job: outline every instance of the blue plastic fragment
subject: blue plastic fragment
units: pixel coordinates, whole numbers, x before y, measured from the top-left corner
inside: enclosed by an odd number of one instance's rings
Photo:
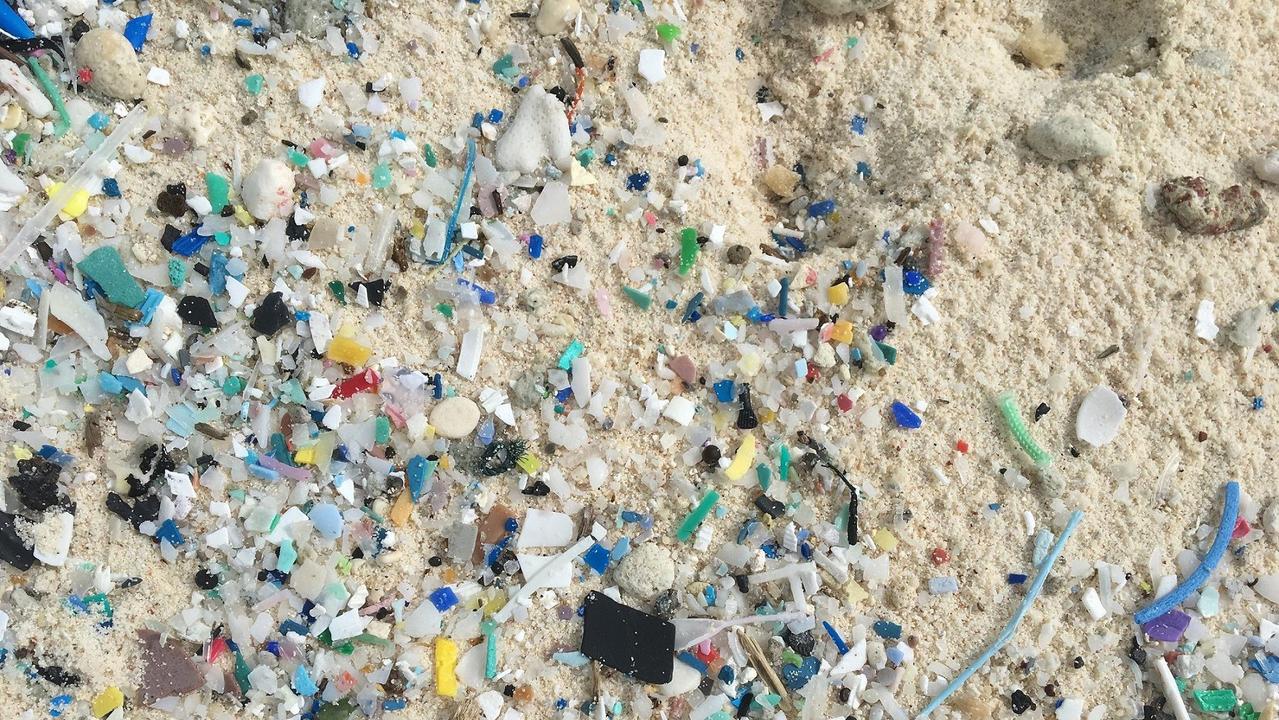
[[[626,189],[632,191],[642,191],[646,190],[650,182],[651,178],[650,174],[645,171],[640,171],[629,175],[626,181]]]
[[[864,116],[858,115],[852,116],[851,125],[851,131],[859,135],[865,135],[865,132],[868,119]]]
[[[849,648],[843,638],[833,626],[825,620],[821,623],[835,645],[838,651],[841,655],[847,653]]]
[[[931,288],[931,283],[921,272],[912,269],[904,270],[903,277],[903,289],[906,294],[919,296],[924,294],[927,290]]]
[[[543,253],[544,243],[543,237],[537,234],[533,234],[529,238],[528,250],[529,254],[532,259],[540,259]]]
[[[1260,674],[1268,684],[1279,684],[1279,657],[1268,654],[1262,659],[1253,659],[1249,660],[1249,666]]]
[[[107,197],[114,198],[118,198],[122,196],[119,188],[118,181],[114,178],[105,178],[102,183],[102,191]]]
[[[583,561],[593,570],[599,575],[603,575],[609,565],[611,558],[610,550],[595,542],[583,555]]]
[[[718,679],[725,684],[732,684],[736,677],[734,669],[731,665],[723,665],[717,675]]]
[[[203,227],[198,225],[174,241],[171,250],[175,254],[186,257],[192,256],[199,252],[202,247],[213,238],[212,237],[200,235],[199,230]]]
[[[220,295],[226,293],[226,283],[227,273],[226,268],[228,261],[227,256],[220,252],[216,251],[212,253],[209,265],[208,281],[211,292],[215,295]]]
[[[882,638],[889,639],[900,639],[902,631],[902,627],[900,625],[884,619],[880,619],[873,623],[872,628],[875,633]]]
[[[159,527],[156,531],[155,536],[158,540],[168,541],[172,546],[176,547],[184,545],[185,541],[179,529],[173,519],[166,519]]]
[[[894,401],[891,407],[891,409],[898,426],[904,429],[919,429],[922,425],[922,420],[910,407],[899,401]]]
[[[1007,576],[1007,583],[1013,585],[1021,585],[1028,579],[1028,575],[1017,573],[1009,573]]]
[[[432,604],[438,611],[443,612],[458,604],[459,599],[450,587],[445,586],[436,589],[429,594],[429,599]]]
[[[802,666],[791,663],[782,664],[781,672],[783,683],[789,690],[798,690],[807,685],[820,668],[820,661],[814,657],[808,657],[803,660]]]
[[[716,381],[711,385],[716,397],[720,402],[727,403],[733,403],[736,399],[735,384],[734,380],[727,379]]]
[[[132,46],[136,53],[140,53],[145,43],[152,21],[152,14],[148,13],[134,18],[128,21],[124,28],[123,34]]]
[[[824,217],[834,212],[836,208],[836,202],[828,199],[812,203],[808,208],[808,215],[812,218]]]
[[[695,669],[701,674],[705,674],[708,669],[708,665],[689,651],[685,650],[677,654],[677,659],[689,666]]]

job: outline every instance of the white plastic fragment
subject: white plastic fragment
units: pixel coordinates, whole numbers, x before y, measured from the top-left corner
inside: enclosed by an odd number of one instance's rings
[[[1211,341],[1215,339],[1219,331],[1219,327],[1215,321],[1215,307],[1213,301],[1205,299],[1200,302],[1196,314],[1196,321],[1195,332],[1198,337]]]
[[[372,618],[367,616],[361,616],[357,607],[337,616],[329,625],[329,630],[333,641],[335,642],[361,634]]]
[[[639,54],[638,65],[638,71],[641,76],[650,83],[655,84],[665,79],[666,73],[664,65],[665,59],[665,51],[659,48],[641,49]]]
[[[25,306],[15,301],[0,307],[0,328],[16,333],[25,337],[30,337],[34,334],[37,320],[35,313]]]
[[[28,188],[23,180],[9,169],[7,165],[0,163],[0,213],[10,210],[17,205],[28,192]]]
[[[1083,605],[1093,620],[1099,620],[1104,617],[1107,613],[1095,588],[1090,587],[1084,592],[1081,601]]]
[[[19,106],[31,116],[37,118],[45,118],[53,109],[52,104],[36,86],[25,75],[21,68],[11,60],[0,60],[0,83],[9,89],[17,99]]]
[[[531,584],[536,583],[538,588],[568,588],[572,581],[573,568],[571,564],[551,565],[556,556],[516,553],[516,558],[527,583]]]
[[[1172,708],[1176,720],[1189,720],[1189,716],[1181,696],[1181,690],[1177,684],[1163,655],[1159,653],[1152,653],[1155,665],[1158,672],[1165,697]]]
[[[171,75],[166,69],[156,66],[152,66],[148,72],[146,78],[150,83],[166,87],[171,85]]]
[[[510,618],[517,608],[527,601],[538,588],[536,582],[543,573],[558,573],[561,565],[571,565],[573,561],[593,545],[595,541],[589,535],[580,539],[570,548],[557,556],[515,593],[505,605],[494,614],[493,618],[498,624],[503,623]]]
[[[106,345],[107,331],[105,320],[89,302],[82,300],[78,292],[60,283],[54,283],[46,291],[49,295],[49,313],[68,326],[82,339],[86,342],[95,355],[104,360],[110,359],[110,354]]]
[[[558,512],[531,508],[527,513],[518,538],[517,548],[522,549],[534,547],[562,547],[572,543],[574,527],[570,515]]]
[[[591,364],[589,358],[580,356],[572,360],[571,369],[572,367],[571,387],[576,404],[584,406],[589,403],[591,395]]]
[[[58,512],[47,515],[34,532],[35,539],[33,551],[35,558],[45,564],[52,566],[61,566],[65,564],[68,554],[69,547],[73,534],[74,516],[66,512]]]
[[[1111,389],[1102,385],[1098,385],[1086,395],[1080,406],[1076,419],[1076,433],[1078,438],[1095,447],[1100,447],[1114,440],[1126,415],[1126,409],[1120,397]]]
[[[899,325],[904,325],[907,319],[903,281],[903,272],[902,267],[891,263],[884,270],[884,280],[883,284],[885,313],[889,321]]]
[[[495,163],[500,170],[530,173],[537,169],[547,158],[558,164],[570,156],[572,149],[571,135],[563,104],[539,85],[535,85],[526,92],[513,119],[503,135],[497,141],[495,149]]]
[[[534,202],[529,216],[537,226],[545,226],[563,224],[570,222],[572,218],[568,186],[562,182],[554,181],[546,184]]]
[[[324,91],[326,86],[326,79],[322,76],[302,83],[298,86],[298,98],[301,105],[308,110],[312,110],[318,107],[323,100]]]
[[[674,396],[666,405],[662,412],[663,416],[682,426],[687,426],[692,420],[694,416],[696,407],[693,402],[682,396]]]
[[[463,334],[456,371],[461,377],[473,380],[477,372],[484,345],[485,329],[482,325],[476,325]]]

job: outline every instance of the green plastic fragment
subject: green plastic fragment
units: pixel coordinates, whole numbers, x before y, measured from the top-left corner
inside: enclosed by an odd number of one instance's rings
[[[581,355],[584,350],[584,346],[579,340],[574,339],[565,350],[558,360],[558,367],[562,370],[568,371],[571,367],[572,361]]]
[[[438,163],[438,158],[431,145],[429,143],[424,145],[424,149],[423,152],[425,161],[428,166],[432,168],[436,167]]]
[[[175,288],[180,288],[185,282],[188,273],[188,269],[184,263],[175,258],[170,258],[168,262],[168,276],[171,286]]]
[[[481,632],[486,638],[486,651],[485,674],[486,679],[495,679],[497,672],[497,651],[498,647],[497,626],[495,622],[491,619],[486,619],[481,622]]]
[[[308,166],[309,159],[305,154],[295,149],[291,149],[287,152],[287,156],[290,163],[300,168]]]
[[[885,343],[877,342],[876,345],[878,346],[884,357],[885,362],[890,365],[895,364],[898,352],[896,348]]]
[[[241,690],[241,692],[247,694],[251,686],[249,679],[249,675],[251,671],[239,650],[234,651],[235,658],[234,669],[234,677]]]
[[[1052,459],[1050,455],[1040,448],[1031,436],[1016,406],[1015,398],[1011,392],[1005,392],[998,397],[998,405],[1004,417],[1007,427],[1024,451],[1030,456],[1037,466],[1045,468],[1051,465]]]
[[[303,405],[308,402],[305,394],[302,390],[300,382],[295,379],[290,379],[281,385],[279,389],[281,399],[294,404]]]
[[[264,79],[262,75],[258,74],[253,74],[246,77],[244,81],[244,85],[247,91],[253,95],[257,95],[262,92],[264,85]]]
[[[77,264],[77,268],[101,287],[111,302],[130,308],[139,307],[145,298],[145,293],[139,284],[127,271],[118,250],[110,246],[104,246],[95,250]]]
[[[1240,720],[1257,720],[1260,716],[1251,703],[1245,702],[1240,706],[1237,716]]]
[[[1192,693],[1201,711],[1206,712],[1217,712],[1224,713],[1235,709],[1237,701],[1235,691],[1229,688],[1210,690],[1197,690]]]
[[[392,181],[392,174],[388,163],[384,162],[375,166],[372,172],[372,188],[380,190],[389,187]]]
[[[328,283],[328,288],[341,305],[346,305],[345,287],[342,282],[335,280]]]
[[[229,246],[231,237],[229,232],[222,231],[214,233],[215,242],[219,245],[224,247]]]
[[[205,177],[208,199],[212,207],[212,212],[217,215],[225,208],[229,201],[229,182],[227,178],[217,173],[206,173]]]
[[[436,306],[436,309],[447,318],[452,319],[454,315],[454,310],[452,306],[446,303],[441,303]]]
[[[375,420],[375,442],[378,444],[386,444],[390,441],[391,433],[391,425],[389,419],[385,416],[378,416]]]
[[[695,263],[701,248],[697,240],[697,231],[693,228],[684,228],[681,232],[681,239],[680,262],[678,272],[681,275],[687,275]]]
[[[767,465],[762,463],[756,466],[756,470],[757,478],[761,489],[767,491],[771,484],[771,472]]]
[[[851,49],[856,47],[859,42],[858,38],[853,36],[849,36],[845,42],[846,48]]]
[[[519,75],[519,70],[514,60],[512,55],[508,53],[499,58],[492,66],[493,72],[499,77],[508,82],[513,82]]]
[[[677,539],[682,542],[688,540],[714,507],[720,498],[719,492],[710,489],[695,508],[686,518],[677,532]]]
[[[27,149],[31,138],[30,134],[24,132],[16,135],[11,144],[12,148],[19,158],[25,158],[27,154]]]
[[[643,310],[647,310],[651,307],[652,299],[650,295],[634,288],[627,286],[623,286],[623,293],[633,304]]]
[[[286,538],[280,543],[277,561],[277,570],[286,573],[291,572],[297,559],[298,555],[293,545],[293,541],[289,538]]]
[[[101,615],[103,616],[104,620],[110,620],[114,617],[113,609],[109,600],[105,594],[99,593],[96,593],[85,596],[83,599],[84,604],[89,607],[97,606]]]
[[[359,642],[365,644],[383,647],[390,646],[391,642],[390,640],[368,633],[362,633],[352,638],[352,642]]]
[[[241,393],[245,386],[245,381],[241,378],[237,376],[228,376],[222,385],[222,390],[227,397],[232,397]]]
[[[781,481],[788,482],[789,472],[791,461],[791,454],[787,445],[782,445],[779,452],[779,477]]]
[[[680,27],[669,23],[661,23],[656,26],[656,31],[659,38],[664,42],[668,43],[673,42],[680,37],[682,30]]]
[[[577,154],[576,159],[583,168],[588,168],[595,158],[596,154],[594,148],[586,147]]]
[[[59,120],[55,123],[55,137],[62,137],[70,128],[70,117],[63,101],[61,93],[58,89],[56,84],[52,82],[35,57],[29,56],[26,61],[42,90],[46,94],[53,105],[59,116]]]

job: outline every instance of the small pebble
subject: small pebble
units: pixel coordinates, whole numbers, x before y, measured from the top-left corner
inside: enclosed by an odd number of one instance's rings
[[[1214,235],[1245,229],[1258,224],[1268,215],[1268,209],[1259,192],[1234,185],[1221,190],[1209,183],[1205,178],[1196,176],[1185,176],[1168,181],[1160,187],[1160,197],[1164,206],[1170,212],[1175,223],[1182,229],[1190,233]]]
[[[481,416],[481,411],[477,404],[468,398],[456,396],[444,400],[433,408],[430,415],[430,423],[441,437],[452,439],[457,439],[465,437],[475,430],[479,423]]]
[[[241,193],[246,209],[256,218],[263,221],[287,216],[292,211],[295,182],[294,174],[283,161],[268,158],[261,160],[243,182]]]
[[[544,36],[561,34],[568,31],[580,13],[580,0],[542,0],[534,24],[538,33]]]
[[[1115,152],[1115,141],[1110,134],[1088,118],[1073,113],[1063,112],[1037,122],[1030,127],[1026,136],[1027,144],[1039,154],[1051,160],[1062,162],[1109,156]]]
[[[726,261],[732,265],[742,265],[749,261],[751,257],[751,251],[749,247],[740,244],[736,244],[729,247],[726,252]]]
[[[807,0],[808,6],[819,13],[830,16],[836,16],[850,14],[862,15],[885,7],[892,3],[892,0]]]
[[[141,97],[145,86],[145,74],[132,45],[122,34],[109,28],[99,27],[91,30],[81,37],[75,48],[75,62],[77,69],[87,68],[91,75],[88,85],[92,90],[119,100],[131,100]]]
[[[675,579],[675,564],[670,552],[652,540],[635,546],[619,563],[613,572],[613,579],[623,591],[642,599],[646,600],[671,587]]]

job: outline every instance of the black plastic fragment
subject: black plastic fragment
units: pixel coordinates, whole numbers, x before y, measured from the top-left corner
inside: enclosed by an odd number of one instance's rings
[[[5,512],[0,512],[0,559],[18,569],[23,571],[27,570],[33,565],[35,560],[32,548],[28,547],[18,534],[15,524],[16,516]]]
[[[673,678],[675,628],[672,623],[616,601],[599,592],[589,592],[584,601],[584,625],[581,653],[638,680],[650,683],[667,683]]]
[[[276,291],[268,294],[257,307],[254,311],[250,325],[256,331],[267,336],[272,336],[293,321],[293,314],[285,303],[281,292]]]
[[[186,296],[178,303],[177,310],[178,314],[184,322],[204,328],[216,328],[220,325],[207,298],[196,296]]]

